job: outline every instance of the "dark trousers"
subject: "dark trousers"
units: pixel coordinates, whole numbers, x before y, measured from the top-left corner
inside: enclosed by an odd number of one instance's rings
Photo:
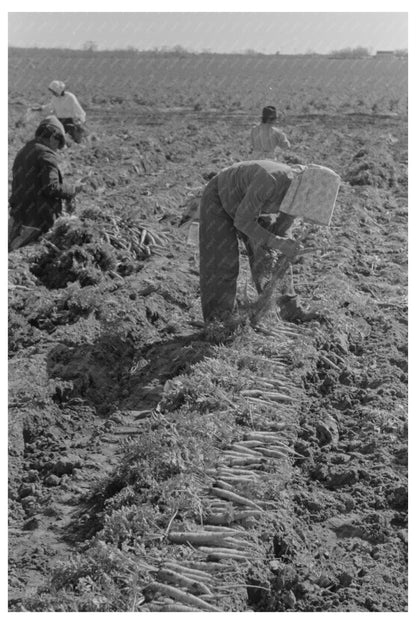
[[[15,220],[9,216],[8,231],[8,252],[15,250],[39,239],[42,234],[42,230],[38,228],[29,226],[25,226]]]
[[[70,135],[74,142],[79,143],[81,142],[82,138],[85,133],[82,123],[76,121],[72,118],[60,118],[59,120],[64,127],[66,133]]]
[[[235,311],[238,273],[239,273],[239,256],[238,237],[242,238],[246,248],[253,280],[259,294],[263,290],[269,279],[277,254],[265,248],[253,245],[249,238],[238,231],[233,224],[233,220],[223,208],[218,192],[217,178],[215,176],[207,185],[202,195],[200,207],[200,228],[199,232],[200,250],[200,293],[203,316],[205,321],[210,321],[216,319],[225,320]],[[292,218],[288,224],[286,220],[267,228],[275,234],[283,236],[287,233],[292,222]]]

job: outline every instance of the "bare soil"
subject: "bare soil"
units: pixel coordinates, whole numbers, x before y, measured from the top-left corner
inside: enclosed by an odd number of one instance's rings
[[[152,106],[133,101],[134,86],[121,101],[91,102],[87,108],[89,137],[82,145],[70,145],[60,156],[68,180],[89,175],[73,219],[63,218],[43,242],[9,253],[9,611],[162,611],[187,610],[256,611],[402,612],[407,610],[407,122],[404,110],[391,111],[391,99],[375,90],[368,110],[346,111],[340,102],[331,110],[287,111],[283,123],[293,147],[281,157],[284,162],[313,162],[334,168],[343,179],[331,228],[297,227],[297,234],[317,250],[294,265],[295,286],[303,305],[320,308],[323,320],[300,325],[269,317],[261,332],[244,323],[233,332],[203,331],[198,293],[198,256],[179,220],[210,174],[233,162],[248,159],[248,133],[256,111],[244,112],[244,89],[239,110],[181,105],[179,94],[191,98],[186,76],[177,75],[178,90],[168,103],[160,103],[155,81],[143,89]],[[233,446],[261,429],[280,439],[282,454],[262,461],[254,477],[232,482],[231,491],[254,503],[260,513],[237,519],[237,511],[251,506],[218,500],[214,487],[221,488],[223,459]],[[174,534],[212,531],[221,504],[225,510],[221,530],[236,528],[235,549],[246,556],[215,555],[207,546],[175,541]],[[20,86],[10,89],[9,143],[11,160],[37,123],[26,111],[31,95]],[[166,241],[146,258],[133,253],[131,228],[139,223]],[[280,388],[280,399],[266,405],[249,399],[247,391],[259,388],[259,379]],[[255,297],[243,257],[239,295],[242,307]],[[173,561],[194,572],[202,586],[169,576]],[[155,582],[186,593],[184,598],[165,594]],[[12,55],[10,86],[22,66]],[[40,78],[43,65],[34,58],[33,74]],[[108,88],[115,95],[121,92],[113,82]],[[205,601],[198,606],[189,596]]]

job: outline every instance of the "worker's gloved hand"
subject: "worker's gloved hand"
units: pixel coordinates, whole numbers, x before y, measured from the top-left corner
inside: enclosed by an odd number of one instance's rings
[[[302,245],[296,241],[292,239],[283,239],[276,237],[276,248],[280,251],[286,256],[287,256],[289,260],[294,260],[298,254],[302,249]]]
[[[296,241],[295,241],[291,239],[286,239],[288,240],[284,241],[284,246],[281,250],[283,254],[287,256],[290,260],[294,260],[301,250],[302,249],[302,245]]]
[[[269,214],[261,214],[259,217],[258,221],[259,225],[260,225],[266,229],[271,230],[271,227],[275,225],[277,221],[278,217],[277,213],[271,213]]]
[[[67,200],[65,200],[65,209],[68,214],[72,214],[75,212],[76,208],[76,201],[75,196],[74,198]]]

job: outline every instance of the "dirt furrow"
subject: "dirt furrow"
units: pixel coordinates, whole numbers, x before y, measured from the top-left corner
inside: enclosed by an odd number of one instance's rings
[[[162,120],[132,102],[91,102],[90,137],[82,146],[71,146],[63,156],[63,169],[69,180],[88,174],[88,184],[76,212],[78,221],[52,239],[57,251],[40,244],[9,254],[9,401],[10,610],[38,611],[406,611],[407,503],[407,155],[405,120],[386,106],[372,112],[370,103],[345,107],[329,101],[316,109],[312,103],[286,109],[285,128],[294,147],[282,156],[289,163],[317,162],[337,169],[343,180],[331,229],[310,229],[308,242],[316,251],[294,266],[295,287],[304,303],[321,308],[323,321],[303,326],[281,323],[272,315],[261,332],[244,325],[232,335],[208,336],[202,331],[198,287],[198,260],[195,248],[186,244],[187,231],[178,225],[195,189],[199,191],[210,175],[233,161],[247,158],[249,107],[233,110],[217,101],[223,113],[197,108],[173,90],[173,101],[160,100],[153,112],[172,105]],[[162,247],[147,259],[133,254],[132,231],[141,224],[162,237]],[[11,155],[30,134],[31,125],[22,121],[22,108],[11,106]],[[238,296],[244,302],[252,296],[244,257]]]

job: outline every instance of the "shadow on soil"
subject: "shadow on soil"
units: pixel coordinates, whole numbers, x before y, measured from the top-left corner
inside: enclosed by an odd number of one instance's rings
[[[187,373],[192,366],[211,354],[213,345],[205,339],[203,332],[196,332],[190,335],[180,336],[167,341],[163,341],[153,344],[139,354],[140,356],[131,372],[129,382],[124,391],[126,397],[121,406],[125,409],[132,409],[153,407],[162,399],[164,383],[169,380],[181,374]]]
[[[92,345],[70,345],[60,344],[50,351],[47,358],[47,372],[53,386],[53,399],[59,405],[76,398],[82,398],[88,401],[101,416],[107,416],[118,409],[145,409],[156,406],[162,397],[164,383],[169,379],[187,371],[190,367],[210,354],[213,345],[205,340],[202,331],[188,335],[175,337],[138,348],[131,339],[122,338],[113,334],[104,334]]]

